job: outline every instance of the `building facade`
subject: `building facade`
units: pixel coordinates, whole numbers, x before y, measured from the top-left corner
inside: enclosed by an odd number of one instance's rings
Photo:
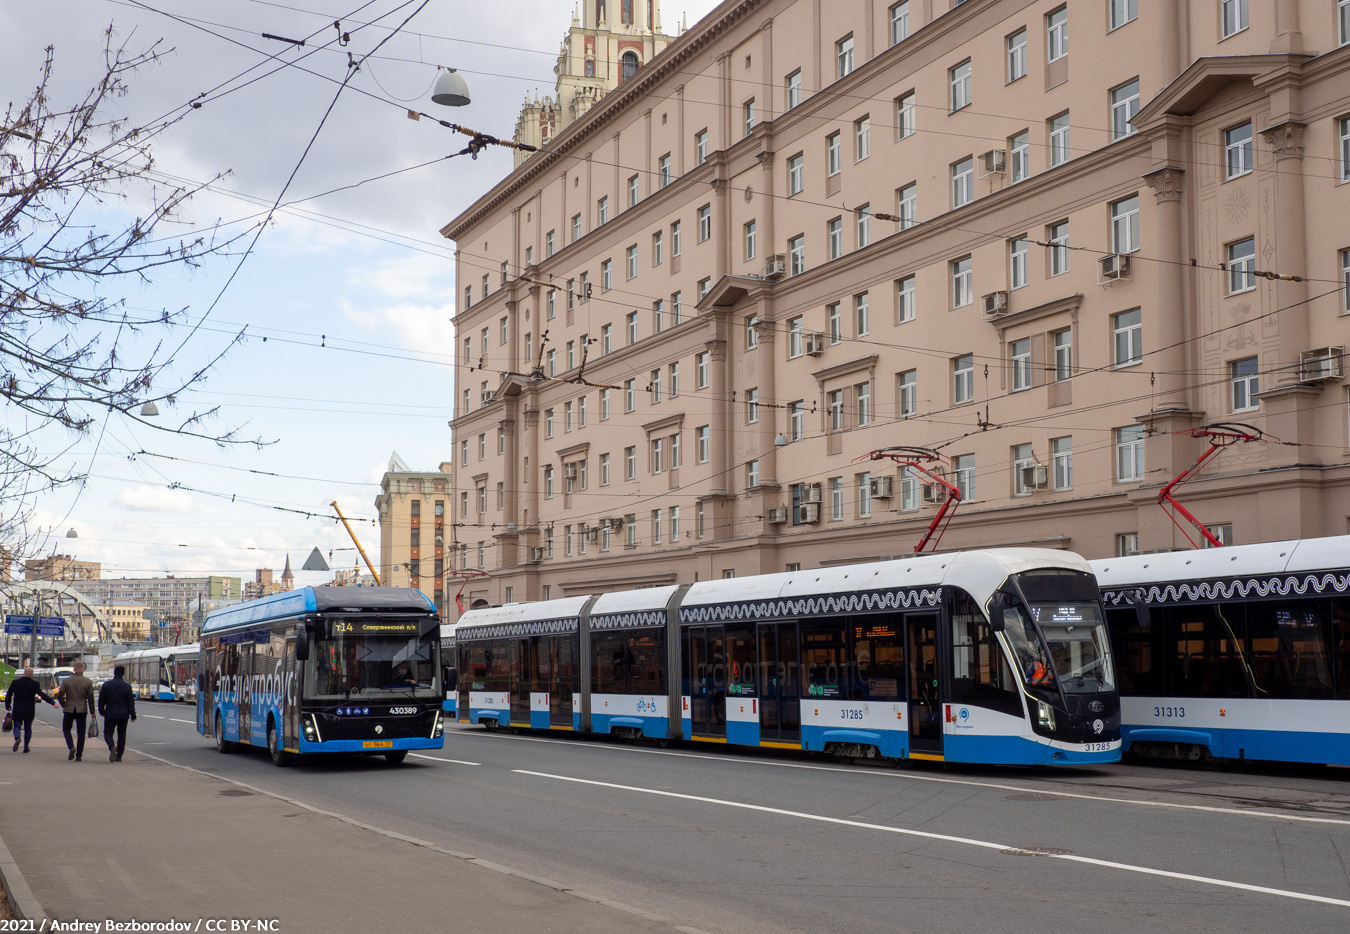
[[[124,642],[138,642],[145,641],[153,636],[153,630],[156,626],[152,609],[139,603],[123,602],[101,604],[98,608],[106,618],[116,636]]]
[[[388,587],[410,587],[419,589],[431,597],[439,611],[444,612],[446,594],[447,556],[454,549],[455,537],[446,537],[447,532],[453,532],[452,465],[448,462],[442,463],[437,472],[415,472],[394,452],[381,482],[382,492],[374,499],[379,518],[380,543],[379,564],[381,584]]]
[[[159,621],[178,626],[182,633],[192,626],[194,616],[205,609],[209,602],[218,604],[239,599],[241,583],[239,578],[214,576],[188,578],[169,576],[161,578],[126,578],[71,581],[70,586],[100,607],[131,606],[147,609],[157,629]]]
[[[469,586],[470,599],[495,603],[864,561],[910,553],[936,515],[941,488],[874,451],[904,445],[961,492],[941,549],[1036,544],[1096,556],[1194,547],[1202,533],[1158,507],[1159,491],[1210,447],[1190,431],[1220,422],[1251,426],[1175,495],[1225,544],[1344,533],[1350,516],[1350,424],[1344,367],[1350,270],[1350,4],[1333,0],[1135,2],[1131,0],[727,0],[441,230],[458,245],[457,281],[478,284],[456,313],[455,499],[461,506],[454,567],[492,575]]]
[[[53,554],[42,558],[24,561],[24,579],[29,581],[38,580],[49,580],[66,582],[97,580],[101,578],[101,563],[80,561],[70,556]]]

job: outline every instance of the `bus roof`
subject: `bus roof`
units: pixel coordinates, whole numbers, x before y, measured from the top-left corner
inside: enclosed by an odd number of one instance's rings
[[[435,613],[435,606],[421,591],[409,588],[314,586],[272,595],[253,601],[215,611],[209,615],[202,628],[203,635],[210,634],[251,624],[317,613],[352,610]]]

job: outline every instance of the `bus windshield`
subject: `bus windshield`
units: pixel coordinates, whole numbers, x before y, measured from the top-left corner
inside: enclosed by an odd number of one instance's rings
[[[313,646],[307,671],[308,695],[315,698],[342,698],[388,694],[432,698],[440,697],[440,674],[435,663],[436,634],[418,635],[382,635],[365,632],[334,633]]]
[[[1099,606],[1094,603],[1067,603],[1063,604],[1032,604],[1031,611],[1048,647],[1054,670],[1065,693],[1096,693],[1115,689],[1107,630]]]

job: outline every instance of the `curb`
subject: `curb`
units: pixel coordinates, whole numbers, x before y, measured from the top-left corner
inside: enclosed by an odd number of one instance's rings
[[[29,887],[24,877],[2,837],[0,837],[0,882],[16,919],[36,922],[46,920],[46,914]]]

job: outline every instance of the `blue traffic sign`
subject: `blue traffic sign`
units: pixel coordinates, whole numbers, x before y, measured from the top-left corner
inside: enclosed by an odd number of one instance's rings
[[[9,635],[29,635],[33,634],[34,617],[30,615],[5,615],[5,633]]]
[[[41,636],[58,637],[65,635],[65,626],[66,620],[62,617],[38,617],[36,621],[37,635]]]

